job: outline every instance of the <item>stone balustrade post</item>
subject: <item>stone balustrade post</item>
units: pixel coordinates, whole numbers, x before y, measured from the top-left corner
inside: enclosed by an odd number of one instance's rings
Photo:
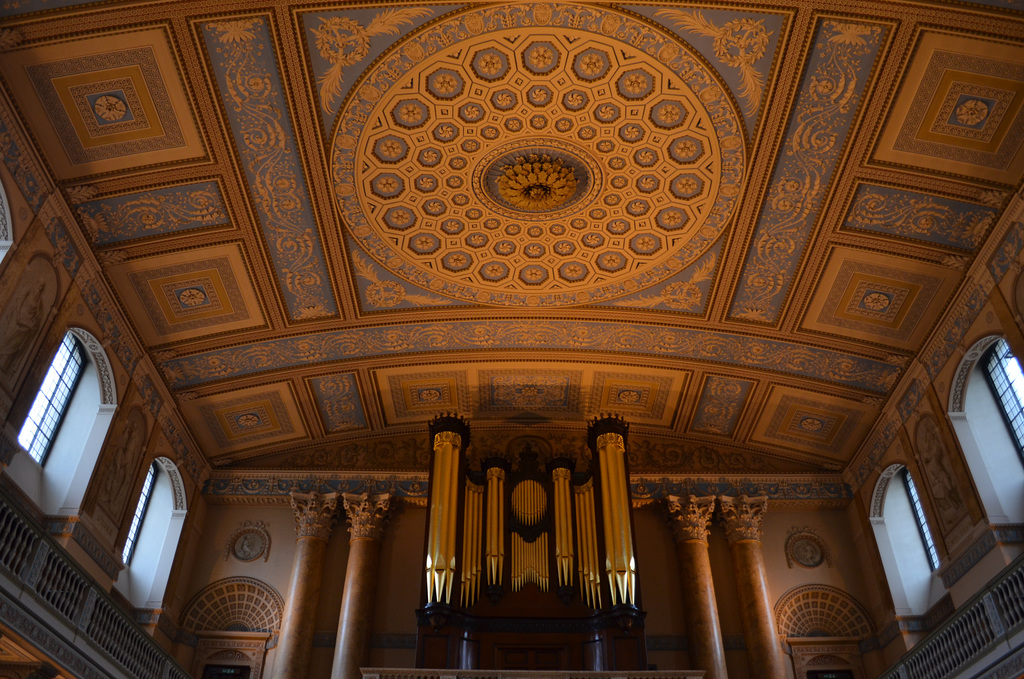
[[[735,498],[720,495],[719,501],[731,551],[735,574],[749,668],[764,679],[787,679],[780,643],[777,634],[767,584],[767,578],[761,543],[761,528],[762,518],[767,506],[767,498],[742,496]]]
[[[706,670],[705,679],[727,679],[724,649],[708,551],[708,529],[714,508],[714,496],[698,497],[691,495],[687,498],[672,496],[667,497],[668,513],[676,543],[680,569],[680,581],[683,593],[690,662],[694,670]]]
[[[367,663],[372,626],[381,544],[385,526],[390,514],[392,496],[388,494],[345,494],[342,499],[350,534],[350,545],[339,621],[339,625],[331,675],[331,679],[361,679],[360,667]]]
[[[322,494],[315,491],[310,493],[291,493],[291,503],[296,523],[297,538],[287,599],[285,605],[273,676],[277,679],[307,679],[312,647],[315,620],[323,573],[327,542],[336,519],[337,493]]]

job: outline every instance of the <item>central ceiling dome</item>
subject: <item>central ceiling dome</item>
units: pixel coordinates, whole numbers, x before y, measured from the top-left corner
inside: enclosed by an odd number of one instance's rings
[[[334,138],[333,173],[344,221],[360,247],[392,273],[413,283],[454,297],[487,304],[547,306],[593,302],[612,298],[655,284],[695,261],[718,239],[730,220],[743,176],[744,146],[738,114],[715,75],[690,53],[689,46],[632,16],[609,9],[520,4],[500,17],[493,8],[470,10],[418,30],[381,57],[344,104]]]

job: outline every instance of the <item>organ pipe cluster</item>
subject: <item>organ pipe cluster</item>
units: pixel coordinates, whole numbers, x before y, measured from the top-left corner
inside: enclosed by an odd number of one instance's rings
[[[430,488],[430,498],[431,506],[429,519],[426,567],[427,602],[451,604],[451,594],[456,568],[456,540],[459,481],[462,439],[459,433],[452,431],[439,431],[434,436],[434,457]]]
[[[600,574],[595,517],[594,493],[592,479],[574,488],[575,496],[579,575],[581,596],[590,608],[601,608],[601,591]]]
[[[555,558],[559,587],[571,587],[573,576],[572,511],[570,496],[570,483],[571,473],[569,469],[564,467],[557,467],[552,470],[552,478],[554,489],[555,539]]]
[[[574,485],[572,461],[561,457],[548,463],[548,477],[537,467],[537,453],[520,452],[519,465],[510,473],[507,460],[497,457],[484,461],[484,473],[471,478],[466,471],[463,446],[468,444],[469,430],[464,421],[443,415],[432,423],[433,451],[426,563],[426,604],[450,605],[456,577],[460,577],[457,598],[462,607],[472,607],[479,601],[482,585],[495,602],[502,592],[508,532],[510,587],[515,593],[531,582],[544,592],[551,590],[552,568],[557,574],[558,595],[568,602],[577,578],[581,600],[594,610],[603,608],[603,586],[607,583],[611,606],[637,604],[636,560],[632,535],[631,508],[625,453],[626,422],[611,417],[593,422],[588,433],[594,476]],[[457,565],[456,548],[461,549]]]
[[[505,470],[495,465],[487,469],[486,477],[487,485],[487,547],[486,552],[487,576],[488,585],[500,587],[502,582],[504,555],[504,492]]]
[[[624,454],[625,449],[622,435],[614,431],[597,435],[597,449],[599,461],[601,497],[606,558],[606,571],[609,582],[612,605],[625,604],[635,604],[636,569],[633,547],[628,480],[625,476]]]
[[[467,480],[466,487],[465,514],[463,546],[463,564],[461,597],[463,606],[472,606],[479,597],[480,583],[483,573],[481,562],[482,514],[484,487]]]

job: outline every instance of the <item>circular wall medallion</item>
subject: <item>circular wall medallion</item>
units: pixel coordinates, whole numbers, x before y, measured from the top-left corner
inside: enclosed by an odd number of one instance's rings
[[[492,305],[551,306],[604,301],[657,284],[700,258],[722,234],[733,216],[745,170],[745,145],[740,117],[723,84],[685,42],[642,19],[610,8],[526,2],[501,16],[486,8],[470,9],[415,31],[385,52],[353,87],[338,116],[332,147],[332,178],[346,227],[367,254],[397,277],[457,299]]]
[[[234,539],[231,546],[231,552],[234,557],[241,561],[254,561],[263,555],[266,548],[266,539],[260,531],[254,530],[247,530],[238,534]]]
[[[809,568],[820,566],[824,559],[824,554],[819,544],[814,540],[808,537],[801,537],[792,542],[791,548],[791,553],[794,561],[803,566]]]

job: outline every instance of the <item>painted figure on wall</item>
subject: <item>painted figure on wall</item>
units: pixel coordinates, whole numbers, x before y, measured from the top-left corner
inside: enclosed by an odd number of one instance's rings
[[[113,450],[109,452],[101,479],[101,486],[99,504],[105,508],[111,516],[116,518],[121,509],[128,490],[130,477],[135,467],[138,456],[142,450],[146,439],[146,419],[137,408],[133,408],[128,415]]]
[[[7,383],[11,383],[20,370],[37,337],[47,313],[55,301],[57,286],[56,275],[51,264],[44,257],[35,257],[26,266],[21,279],[0,317],[0,371]]]
[[[951,474],[947,463],[948,453],[937,424],[934,418],[927,414],[922,416],[916,431],[916,444],[923,470],[937,511],[946,531],[956,525],[964,510],[964,501],[956,481]]]

